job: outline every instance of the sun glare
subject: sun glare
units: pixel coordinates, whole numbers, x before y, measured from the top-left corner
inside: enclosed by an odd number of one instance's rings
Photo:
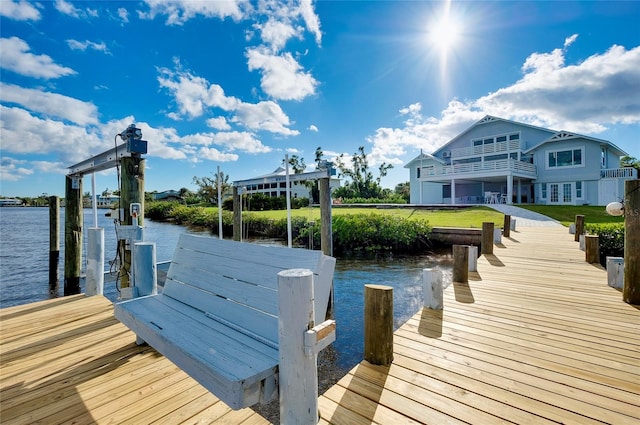
[[[434,22],[429,30],[429,40],[431,44],[441,51],[446,51],[455,46],[459,39],[460,31],[460,25],[450,17],[445,15],[436,22]]]

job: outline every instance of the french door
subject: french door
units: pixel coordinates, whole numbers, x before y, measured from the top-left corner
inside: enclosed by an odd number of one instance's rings
[[[549,186],[550,193],[549,196],[549,204],[574,204],[574,183],[551,183]]]

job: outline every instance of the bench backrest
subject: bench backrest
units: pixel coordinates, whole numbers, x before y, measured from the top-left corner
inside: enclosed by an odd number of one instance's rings
[[[310,269],[314,274],[314,295],[316,302],[316,323],[324,322],[335,264],[335,259],[317,251],[244,243],[210,237],[182,234],[180,238],[169,269],[163,293],[168,296],[202,311],[211,318],[233,326],[240,331],[276,347],[278,343],[278,320],[277,273],[283,270],[294,268]]]

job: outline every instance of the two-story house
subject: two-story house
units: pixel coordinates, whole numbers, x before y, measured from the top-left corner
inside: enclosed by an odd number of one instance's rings
[[[624,196],[624,180],[638,178],[637,170],[632,168],[619,168],[620,157],[627,154],[611,142],[566,131],[557,131],[490,116],[486,116],[431,154],[422,153],[404,166],[410,170],[410,202],[415,204],[472,203],[535,203],[539,204],[602,205],[618,200]]]

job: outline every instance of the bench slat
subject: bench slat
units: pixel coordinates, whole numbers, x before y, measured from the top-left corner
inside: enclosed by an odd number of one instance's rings
[[[230,406],[237,409],[258,402],[261,381],[270,377],[277,372],[278,352],[240,332],[236,331],[209,318],[190,307],[161,294],[122,302],[115,305],[115,316],[138,335]],[[245,400],[248,393],[252,394],[249,400]]]
[[[199,310],[204,313],[210,313],[234,322],[236,325],[262,337],[272,342],[277,345],[278,341],[278,321],[277,317],[221,297],[209,294],[196,287],[174,281],[167,281],[163,293],[165,295]]]

